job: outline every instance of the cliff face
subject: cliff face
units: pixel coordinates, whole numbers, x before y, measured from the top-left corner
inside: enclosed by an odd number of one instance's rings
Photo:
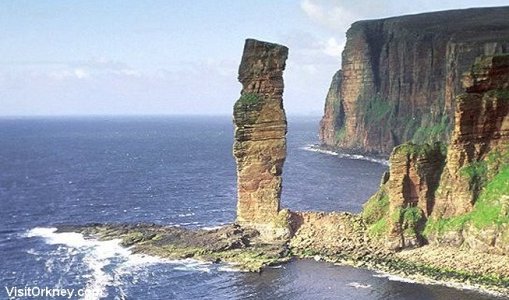
[[[389,237],[387,241],[387,247],[394,249],[405,248],[419,246],[424,244],[424,240],[420,233],[424,227],[426,218],[433,212],[433,197],[439,183],[440,173],[444,165],[445,159],[443,147],[438,143],[432,146],[402,145],[394,149],[391,158],[392,163],[387,184],[387,194],[389,198],[389,208],[388,212],[391,217],[389,220]]]
[[[375,238],[383,237],[383,243],[385,247],[394,250],[417,247],[423,245],[426,241],[422,234],[426,221],[433,211],[434,195],[439,185],[440,175],[445,163],[445,147],[438,142],[433,145],[427,145],[404,144],[395,148],[390,157],[390,170],[385,175],[381,183],[381,188],[364,206],[362,214],[365,221],[370,224],[369,233]]]
[[[471,72],[465,75],[463,83],[467,93],[458,97],[456,103],[455,117],[456,121],[452,136],[447,158],[448,163],[442,176],[441,187],[437,195],[435,214],[438,217],[448,217],[460,215],[472,210],[475,200],[479,195],[483,186],[483,182],[490,178],[482,178],[488,175],[489,171],[495,171],[499,167],[495,157],[491,157],[496,153],[500,154],[506,152],[509,145],[509,91],[509,55],[479,58],[474,65]],[[488,170],[487,160],[489,155],[493,170]]]
[[[502,254],[509,254],[509,55],[486,57],[478,59],[463,81],[467,93],[458,97],[455,116],[456,122],[448,152],[446,166],[440,180],[440,185],[435,197],[435,208],[429,222],[428,231],[429,240],[436,243],[462,245],[476,250]]]
[[[248,39],[245,44],[242,60],[239,69],[239,80],[243,86],[240,97],[234,106],[234,123],[235,127],[233,151],[237,165],[238,200],[237,207],[237,223],[253,227],[261,230],[270,226],[278,217],[282,184],[282,170],[286,155],[286,140],[287,124],[282,97],[284,84],[282,76],[288,54],[288,48],[280,45]]]
[[[340,90],[341,86],[342,74],[341,70],[334,75],[326,98],[325,111],[329,113],[325,114],[320,122],[319,133],[320,138],[322,142],[328,145],[333,145],[335,140],[336,140],[336,136],[343,134],[339,131],[335,131],[336,128],[342,128],[344,120],[344,113],[343,108],[340,101]]]
[[[455,103],[455,124],[450,144],[445,155],[445,147],[437,143],[433,146],[425,145],[404,144],[395,148],[390,159],[390,171],[382,183],[380,191],[368,201],[364,208],[363,217],[369,225],[368,231],[390,248],[397,249],[419,246],[428,242],[458,246],[462,245],[479,251],[503,254],[509,254],[509,55],[480,57],[462,79],[466,93],[457,97]]]
[[[448,140],[454,117],[455,97],[461,90],[461,74],[468,70],[477,56],[509,52],[509,7],[449,11],[358,22],[354,23],[347,33],[347,41],[342,57],[341,71],[334,76],[326,101],[324,114],[320,129],[320,141],[326,146],[373,154],[389,154],[393,147],[407,141],[413,141],[417,143]]]

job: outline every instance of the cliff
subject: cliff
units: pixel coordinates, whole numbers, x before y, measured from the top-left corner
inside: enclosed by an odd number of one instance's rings
[[[320,128],[320,142],[327,147],[339,148],[348,151],[387,155],[391,152],[394,146],[410,141],[417,143],[440,141],[448,142],[454,121],[455,95],[461,92],[461,74],[469,69],[478,55],[490,55],[509,52],[509,7],[456,10],[357,22],[348,30],[346,45],[342,55],[341,71],[335,74],[326,100],[324,114]]]
[[[286,155],[286,140],[287,124],[282,97],[284,85],[282,76],[288,54],[288,48],[284,46],[250,39],[247,38],[239,70],[239,80],[242,85],[241,95],[234,106],[234,123],[235,127],[233,152],[237,165],[237,183],[238,187],[237,214],[237,223],[258,229],[265,236],[274,235],[280,210],[280,200],[282,184],[282,170]]]
[[[334,141],[341,139],[341,135],[345,133],[340,131],[344,128],[344,119],[345,117],[343,107],[340,103],[340,92],[342,76],[341,69],[334,74],[326,99],[325,108],[325,113],[320,123],[319,131],[320,140],[324,143],[331,145],[333,145]]]
[[[363,215],[372,237],[379,238],[382,243],[389,248],[394,249],[417,247],[427,243],[468,248],[478,251],[507,255],[509,251],[509,55],[479,57],[463,78],[465,93],[458,96],[455,102],[455,124],[447,151],[443,145],[437,143],[432,146],[426,144],[422,145],[406,144],[396,147],[390,156],[390,172],[383,181],[379,192],[368,201],[364,208]]]
[[[282,101],[283,85],[282,75],[288,51],[284,46],[253,40],[246,40],[242,62],[239,69],[239,79],[243,86],[240,99],[234,104],[234,121],[235,129],[233,153],[237,163],[238,187],[237,224],[224,225],[214,230],[142,224],[99,224],[59,226],[57,232],[80,232],[87,238],[117,240],[132,251],[170,259],[192,258],[217,263],[226,262],[246,271],[260,271],[263,267],[286,262],[297,256],[374,269],[418,280],[431,280],[435,283],[452,282],[462,287],[466,284],[507,295],[509,291],[509,145],[509,55],[481,57],[464,78],[466,93],[457,98],[455,112],[456,122],[448,150],[441,142],[430,145],[403,144],[395,148],[391,156],[391,167],[382,180],[380,190],[366,204],[361,215],[342,212],[292,212],[286,209],[280,210],[281,176],[286,153],[286,119]],[[331,93],[341,86],[342,72],[338,72]]]
[[[447,162],[441,176],[440,185],[435,196],[434,211],[428,223],[427,230],[430,241],[472,248],[476,250],[508,255],[509,251],[509,55],[478,58],[472,69],[464,78],[463,82],[467,93],[460,96],[456,99],[455,125],[447,155]]]

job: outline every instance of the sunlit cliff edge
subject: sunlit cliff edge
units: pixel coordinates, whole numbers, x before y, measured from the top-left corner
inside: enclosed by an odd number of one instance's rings
[[[341,69],[334,76],[326,100],[324,113],[320,126],[320,140],[323,146],[344,151],[386,156],[390,154],[394,146],[410,141],[417,143],[440,141],[448,143],[454,123],[456,96],[462,92],[461,79],[464,72],[468,71],[478,56],[509,53],[509,7],[454,10],[355,22],[347,32],[346,45],[342,54]]]

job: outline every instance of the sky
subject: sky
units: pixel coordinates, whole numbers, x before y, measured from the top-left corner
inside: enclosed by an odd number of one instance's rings
[[[346,32],[352,22],[364,19],[373,19],[408,14],[449,9],[509,5],[508,0],[439,0],[417,1],[394,0],[382,1],[356,0],[248,0],[116,1],[1,0],[0,8],[0,116],[107,115],[167,115],[172,114],[229,115],[241,89],[237,74],[245,39],[252,38],[284,44],[290,48],[284,77],[285,83],[284,102],[288,114],[320,115],[323,110],[324,101],[332,76],[340,67]]]

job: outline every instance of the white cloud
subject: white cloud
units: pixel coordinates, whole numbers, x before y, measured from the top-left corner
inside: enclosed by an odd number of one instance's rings
[[[350,24],[359,19],[359,15],[355,13],[345,5],[338,1],[326,3],[324,1],[310,0],[303,0],[301,3],[301,8],[310,19],[322,25],[334,30],[338,30],[342,32],[346,31]]]
[[[308,59],[313,58],[317,61],[321,61],[327,63],[334,63],[334,65],[339,66],[341,60],[341,56],[345,43],[345,33],[351,24],[359,19],[359,15],[352,9],[350,3],[345,3],[350,1],[320,0],[302,0],[300,4],[302,11],[314,22],[318,24],[323,28],[329,29],[329,33],[334,35],[327,38],[323,36],[319,38],[315,37],[303,39],[309,44],[306,48]]]
[[[116,72],[114,73],[121,75],[136,77],[141,77],[142,75],[143,74],[139,71],[132,69],[126,68],[128,69],[123,69]]]
[[[81,68],[78,68],[74,70],[74,75],[77,77],[75,78],[82,79],[87,78],[91,75],[88,72]]]
[[[59,81],[74,77],[76,77],[74,73],[67,69],[61,69],[57,70],[50,70],[47,72],[47,76],[51,79]],[[44,77],[45,73],[38,71],[29,72],[32,77]]]
[[[313,19],[319,19],[323,18],[324,13],[321,7],[315,3],[309,0],[305,0],[301,2],[301,7],[307,15]]]
[[[328,55],[333,57],[340,58],[341,58],[341,54],[345,45],[344,41],[340,43],[334,37],[330,37],[324,44],[323,52]]]

